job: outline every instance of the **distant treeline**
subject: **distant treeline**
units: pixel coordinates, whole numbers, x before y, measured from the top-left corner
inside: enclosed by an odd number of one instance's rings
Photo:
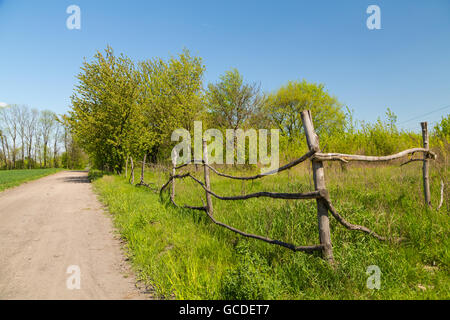
[[[58,117],[54,112],[46,110],[41,111],[22,105],[11,105],[0,108],[0,169],[23,169],[46,168],[53,167],[57,168],[62,167],[71,169],[84,168],[87,164],[87,157],[82,150],[73,139],[69,128],[64,122],[64,117]]]
[[[203,79],[205,69],[201,57],[194,57],[186,50],[177,56],[166,60],[159,58],[136,62],[123,55],[117,56],[109,46],[104,52],[97,52],[92,61],[85,61],[78,76],[78,84],[71,99],[72,107],[66,120],[77,141],[89,155],[94,165],[99,168],[118,172],[122,171],[127,157],[131,156],[135,159],[142,159],[145,154],[151,162],[168,160],[175,142],[171,142],[171,133],[178,128],[185,128],[192,133],[194,121],[203,121],[203,129],[215,128],[223,131],[227,129],[267,129],[280,128],[280,154],[283,161],[300,155],[307,149],[300,116],[301,110],[311,109],[315,127],[321,139],[321,145],[327,152],[358,153],[370,155],[384,155],[415,146],[421,146],[421,135],[401,130],[396,127],[397,117],[388,108],[385,119],[370,123],[355,120],[352,111],[341,103],[325,89],[324,85],[303,81],[289,81],[277,91],[269,93],[262,92],[259,83],[247,83],[237,69],[232,69],[221,76],[216,83],[204,84]],[[438,148],[443,152],[448,152],[449,130],[449,115],[430,131],[432,147]]]

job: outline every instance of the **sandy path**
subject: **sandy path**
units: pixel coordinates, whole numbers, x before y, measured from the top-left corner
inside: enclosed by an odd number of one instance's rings
[[[0,299],[141,299],[150,297],[135,288],[135,280],[124,257],[118,237],[115,235],[110,217],[104,213],[88,182],[86,172],[62,172],[46,177],[0,193]],[[72,264],[80,267],[80,289],[68,290],[66,281],[72,275],[65,272]]]

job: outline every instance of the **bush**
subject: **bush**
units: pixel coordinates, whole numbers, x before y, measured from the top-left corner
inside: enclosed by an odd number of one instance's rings
[[[88,175],[88,179],[91,181],[93,181],[97,179],[102,178],[104,174],[103,171],[102,171],[95,169],[90,169]]]

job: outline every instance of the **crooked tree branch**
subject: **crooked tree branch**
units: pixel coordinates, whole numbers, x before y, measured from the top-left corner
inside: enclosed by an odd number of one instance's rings
[[[418,161],[422,162],[425,160],[423,159],[411,159],[401,164],[400,166],[403,166],[412,162],[414,162]]]
[[[137,187],[143,186],[147,188],[156,193],[158,192],[158,189],[154,187],[150,186],[150,184],[146,183],[143,181],[140,182],[135,185]],[[152,182],[151,184],[153,184]]]
[[[312,253],[312,252],[321,250],[323,249],[323,245],[302,246],[298,246],[278,240],[270,239],[270,238],[257,235],[244,232],[239,230],[224,223],[218,221],[210,215],[210,213],[206,210],[208,216],[215,224],[225,228],[242,236],[259,240],[272,244],[273,244],[287,248],[295,252],[300,251],[308,253]]]
[[[252,198],[265,197],[280,199],[316,199],[321,197],[320,192],[316,191],[305,193],[284,193],[262,192],[258,192],[256,193],[237,196],[221,196],[206,188],[205,184],[196,178],[191,175],[190,173],[186,173],[186,174],[174,176],[172,177],[177,179],[189,177],[196,182],[201,185],[204,190],[216,198],[222,200],[244,200]],[[168,183],[166,183],[165,188]]]
[[[252,176],[241,176],[243,177],[229,175],[224,173],[219,172],[218,170],[208,164],[206,164],[202,161],[198,161],[196,160],[192,163],[188,163],[175,167],[177,170],[182,168],[191,164],[198,164],[205,165],[209,168],[215,173],[220,176],[232,179],[241,180],[253,180],[261,178],[278,173],[291,168],[305,161],[313,156],[317,151],[315,150],[311,150],[299,158],[277,169],[270,171],[266,173]]]
[[[181,164],[181,165],[175,167],[176,171],[177,170],[192,164],[201,164],[202,166],[203,162],[204,161],[200,161],[194,160],[194,162],[190,163]]]
[[[171,176],[166,184],[164,184],[161,188],[159,192],[160,194],[160,198],[162,198],[162,193],[167,186],[175,179],[181,179],[186,177],[190,175],[189,174],[188,172],[187,174]],[[170,197],[170,199],[173,205],[178,208],[183,208],[197,210],[206,211],[206,207],[202,206],[193,206],[185,205],[181,206],[176,203],[172,197]]]
[[[313,157],[313,159],[324,161],[359,161],[376,162],[380,162],[389,161],[401,158],[409,154],[412,154],[417,152],[421,152],[425,154],[427,158],[432,159],[436,159],[437,155],[433,152],[428,149],[422,148],[415,148],[411,149],[408,149],[392,155],[384,156],[373,156],[355,155],[335,153],[316,153]]]
[[[219,221],[212,217],[208,211],[206,206],[200,206],[200,207],[184,205],[185,206],[180,206],[173,200],[175,199],[169,198],[174,206],[180,208],[180,207],[189,209],[205,211],[208,216],[214,224],[218,225],[238,234],[242,236],[259,240],[272,244],[284,247],[289,249],[295,252],[299,251],[307,253],[311,253],[315,251],[319,251],[323,249],[323,245],[302,246],[298,246],[278,240],[270,239],[270,238],[244,232]],[[168,182],[162,187],[160,191],[160,196],[163,191],[169,184],[169,183],[175,179],[180,179],[190,177],[195,181],[201,184],[205,191],[209,192],[201,181],[193,177],[188,173],[187,174],[171,176]],[[215,195],[211,193],[213,196]]]
[[[311,157],[316,153],[316,150],[312,150],[310,151],[299,158],[277,169],[267,172],[267,173],[244,177],[234,176],[222,173],[217,170],[211,166],[207,164],[203,164],[210,168],[213,172],[220,176],[232,179],[241,180],[253,180],[261,178],[278,173],[291,168],[305,161]]]
[[[329,211],[335,218],[335,219],[345,227],[350,230],[355,230],[367,233],[381,241],[385,241],[389,240],[385,237],[379,235],[373,231],[368,228],[364,226],[353,224],[345,220],[342,216],[338,214],[336,210],[332,204],[330,200],[329,195],[327,190],[321,190],[321,193]],[[397,238],[399,239],[395,239],[395,242],[399,242],[405,239],[401,238]]]
[[[177,175],[171,175],[168,181],[161,187],[160,191],[160,195],[161,197],[162,193],[167,186],[173,181],[171,180],[177,179],[181,179],[190,176],[190,173],[185,173],[187,174]]]

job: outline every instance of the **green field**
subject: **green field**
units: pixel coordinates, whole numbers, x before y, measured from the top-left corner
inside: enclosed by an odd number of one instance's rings
[[[159,195],[146,188],[132,186],[121,176],[106,176],[94,182],[95,188],[113,216],[115,224],[127,244],[127,251],[140,280],[154,289],[159,297],[169,299],[421,299],[450,299],[450,247],[448,205],[448,194],[440,211],[424,207],[420,163],[406,166],[351,166],[345,171],[337,164],[327,163],[325,169],[327,183],[334,206],[350,222],[364,225],[382,235],[407,237],[403,243],[381,242],[367,234],[346,229],[330,216],[332,240],[336,265],[334,270],[321,258],[320,253],[308,254],[297,252],[256,240],[244,238],[214,224],[202,212],[173,208],[167,198],[161,203]],[[318,244],[317,219],[315,201],[265,199],[241,201],[222,201],[214,199],[215,218],[242,230],[301,245]],[[258,191],[301,192],[312,190],[312,180],[307,166],[303,165],[287,172],[251,182],[232,181],[212,175],[212,190],[221,195],[233,195]],[[177,204],[202,205],[203,190],[192,182],[176,180]],[[439,185],[441,177],[448,181],[449,169],[438,173],[434,166],[431,171],[431,189],[434,208],[439,200]],[[367,288],[367,267],[377,265],[382,270],[380,290]],[[168,179],[168,172],[147,171],[145,180],[160,186]],[[250,175],[250,171],[235,171],[234,174]],[[201,177],[202,170],[198,170],[196,176]],[[136,169],[136,181],[139,174]]]
[[[57,172],[62,169],[49,168],[47,169],[35,169],[27,170],[29,169],[19,170],[0,170],[0,191],[16,186],[28,181],[34,180]]]

